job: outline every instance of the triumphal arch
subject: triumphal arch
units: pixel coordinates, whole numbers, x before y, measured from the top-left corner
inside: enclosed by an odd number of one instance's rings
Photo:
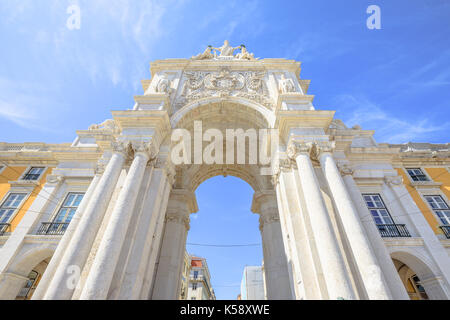
[[[52,195],[64,181],[79,181],[83,175],[87,180],[85,194],[64,234],[53,248],[49,243],[43,252],[52,256],[32,299],[176,299],[179,295],[181,271],[191,214],[198,210],[194,191],[206,179],[219,175],[237,176],[247,182],[255,190],[251,210],[260,216],[265,278],[268,299],[408,299],[389,252],[367,208],[356,180],[373,179],[375,169],[387,175],[376,180],[398,186],[398,177],[393,169],[384,169],[394,153],[387,145],[374,143],[372,131],[346,127],[340,120],[334,119],[334,111],[318,110],[313,105],[314,96],[308,94],[309,81],[300,77],[300,62],[283,59],[258,59],[243,46],[233,47],[226,41],[221,47],[208,46],[204,51],[188,59],[169,59],[151,62],[151,80],[142,80],[143,95],[136,96],[133,109],[112,111],[112,118],[79,131],[73,145],[49,147],[58,161],[44,188]],[[20,289],[21,282],[12,276],[15,263],[10,263],[0,286],[0,295]],[[430,282],[427,289],[438,297],[445,297],[447,270]],[[22,259],[31,265],[40,261],[31,250]],[[365,164],[369,158],[376,162],[370,172]],[[15,248],[8,242],[4,248],[5,256]],[[41,218],[36,214],[30,228]],[[13,236],[19,239],[19,230]]]

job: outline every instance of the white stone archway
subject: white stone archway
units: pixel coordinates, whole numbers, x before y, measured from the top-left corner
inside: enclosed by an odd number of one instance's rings
[[[252,211],[260,214],[269,299],[389,299],[393,297],[384,273],[390,271],[378,263],[390,258],[386,251],[374,250],[373,244],[379,245],[379,235],[369,237],[360,219],[367,213],[353,202],[361,197],[352,176],[341,177],[343,163],[347,163],[346,154],[351,144],[349,130],[338,134],[331,130],[334,112],[314,109],[312,96],[307,94],[309,81],[300,79],[300,62],[282,59],[255,59],[248,53],[214,56],[207,51],[190,59],[172,59],[151,63],[152,80],[143,80],[144,95],[136,96],[133,110],[112,111],[113,119],[80,131],[71,148],[96,147],[103,152],[98,162],[92,164],[93,179],[70,225],[61,240],[48,268],[53,271],[41,280],[33,299],[175,299],[178,291],[179,278],[189,221],[189,214],[198,210],[194,192],[201,182],[212,176],[230,174],[247,181],[254,188]],[[264,149],[274,156],[268,168],[274,171],[263,171],[261,162],[250,163],[250,143],[244,143],[243,163],[238,162],[239,153],[222,163],[196,161],[194,151],[186,163],[174,163],[172,135],[179,128],[191,135],[184,146],[194,145],[197,122],[202,124],[203,132],[214,128],[216,133],[232,129],[276,130],[276,135]],[[66,286],[69,268],[78,268],[80,276],[75,287]],[[202,155],[203,144],[201,140],[200,151]]]

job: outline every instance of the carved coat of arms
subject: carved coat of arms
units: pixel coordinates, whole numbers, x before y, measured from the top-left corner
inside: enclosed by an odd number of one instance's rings
[[[193,101],[208,97],[218,97],[231,96],[242,97],[260,103],[269,108],[273,108],[273,104],[268,94],[268,91],[264,80],[265,72],[258,71],[232,72],[227,68],[223,68],[216,72],[204,72],[200,71],[190,72],[185,72],[185,79],[181,93],[175,103],[175,108],[178,109],[184,105]]]

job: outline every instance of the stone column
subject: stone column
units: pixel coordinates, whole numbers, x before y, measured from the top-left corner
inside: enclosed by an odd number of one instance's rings
[[[61,260],[53,278],[50,283],[44,298],[49,300],[60,299],[67,300],[71,298],[75,287],[67,282],[74,277],[73,272],[78,270],[80,275],[89,254],[109,203],[113,192],[121,172],[128,150],[128,144],[124,143],[114,143],[113,146],[114,151],[96,188],[91,197],[83,215]]]
[[[57,269],[75,231],[90,199],[100,179],[104,169],[103,165],[98,165],[95,169],[95,174],[89,186],[71,221],[59,243],[38,285],[32,296],[31,300],[38,300],[43,299],[45,293]]]
[[[328,299],[355,299],[355,295],[345,266],[344,259],[340,251],[327,208],[323,199],[319,185],[309,155],[312,145],[309,143],[302,143],[292,142],[288,147],[287,152],[289,157],[295,159],[297,164],[299,177],[303,194],[306,201],[306,206],[308,213],[320,263],[328,293]]]
[[[331,144],[316,145],[316,149],[319,154],[320,163],[331,192],[348,242],[366,292],[369,299],[382,300],[392,299],[391,293],[384,278],[378,262],[360,220],[356,209],[332,157],[331,153],[332,149]]]
[[[389,287],[393,299],[398,300],[409,300],[409,297],[401,280],[389,254],[384,242],[380,235],[379,231],[375,224],[362,196],[361,192],[352,176],[354,171],[348,165],[342,165],[340,169],[345,184],[355,206],[359,219],[372,246],[374,253],[382,271],[385,279]]]
[[[282,232],[287,241],[290,246],[291,254],[290,258],[294,273],[291,279],[291,284],[295,292],[296,299],[322,299],[324,296],[320,287],[319,276],[315,269],[315,264],[313,259],[312,242],[308,231],[305,211],[301,203],[299,185],[295,178],[297,174],[290,161],[284,161],[280,163],[279,182],[276,189],[280,219],[282,226]]]
[[[152,297],[155,300],[174,300],[178,299],[181,273],[184,259],[184,255],[186,244],[187,233],[189,229],[189,215],[193,210],[189,208],[189,199],[195,197],[191,192],[181,189],[172,189],[168,205],[166,216],[166,220],[163,239]]]
[[[252,211],[260,214],[260,229],[262,238],[266,287],[268,300],[284,300],[293,299],[291,292],[290,282],[287,264],[287,258],[285,253],[277,204],[274,191],[265,193],[259,192],[254,195],[252,207]]]
[[[160,237],[157,227],[160,218],[164,218],[167,208],[167,204],[173,180],[174,171],[170,164],[158,165],[159,160],[154,160],[155,165],[152,170],[146,196],[145,196],[141,215],[137,221],[137,225],[129,255],[128,260],[123,271],[123,279],[118,285],[118,290],[117,299],[141,299],[141,291],[144,285],[144,280],[147,270],[153,275],[154,261],[151,261],[152,252],[159,249]],[[153,253],[154,257],[157,254]]]
[[[106,299],[114,272],[131,218],[134,212],[134,206],[146,166],[150,158],[150,151],[151,143],[146,143],[140,142],[132,145],[135,152],[133,161],[131,165],[122,188],[120,192],[116,203],[101,241],[91,268],[80,297],[81,300],[102,300]]]

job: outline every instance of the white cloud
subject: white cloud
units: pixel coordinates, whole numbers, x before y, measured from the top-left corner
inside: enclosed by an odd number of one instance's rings
[[[357,96],[349,94],[342,94],[335,97],[336,109],[340,112],[340,117],[348,126],[359,125],[364,129],[371,130],[375,130],[375,135],[378,142],[401,143],[412,141],[420,142],[429,140],[431,136],[436,135],[441,132],[446,134],[450,128],[450,121],[442,122],[440,118],[438,122],[430,118],[426,118],[418,114],[412,115],[412,119],[400,118],[384,110],[377,104],[363,96]]]
[[[46,95],[51,95],[50,90],[42,85],[38,84],[10,80],[5,78],[0,78],[0,117],[12,122],[23,128],[32,129],[39,131],[52,132],[58,132],[50,126],[43,125],[44,121],[41,115],[48,113],[49,100],[43,97]]]

